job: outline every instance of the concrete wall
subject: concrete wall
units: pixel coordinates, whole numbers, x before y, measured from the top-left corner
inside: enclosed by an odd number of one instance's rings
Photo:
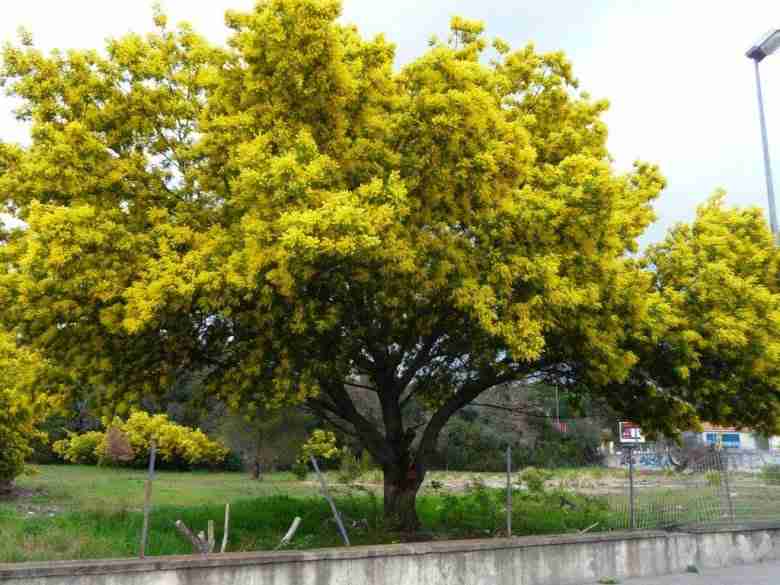
[[[762,527],[753,525],[705,532],[668,533],[662,532],[615,533],[411,544],[322,550],[305,552],[261,553],[182,557],[163,557],[144,560],[82,561],[0,565],[0,582],[18,585],[390,585],[580,585],[608,577],[619,579],[684,572],[690,565],[712,568],[780,559],[780,525]]]

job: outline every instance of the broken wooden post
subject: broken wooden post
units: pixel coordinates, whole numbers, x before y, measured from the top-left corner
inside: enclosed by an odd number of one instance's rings
[[[148,536],[150,508],[152,489],[152,482],[154,474],[156,451],[156,443],[152,439],[150,450],[148,473],[145,489],[144,514],[139,556],[142,560],[145,556],[145,552]]]
[[[208,520],[207,527],[207,537],[208,551],[209,553],[213,552],[216,544],[215,538],[214,521],[212,520]]]
[[[310,456],[310,460],[319,480],[323,497],[327,500],[331,508],[334,517],[346,546],[350,546],[349,539],[341,518],[334,501],[330,495],[326,482],[319,468],[316,460],[314,456]]]
[[[228,541],[229,521],[230,508],[230,504],[228,502],[225,507],[225,512],[224,527],[222,543],[220,552],[225,553]]]
[[[177,520],[174,525],[180,533],[191,542],[195,553],[207,554],[207,548],[208,544],[205,540],[205,536],[202,538],[193,534],[191,530],[181,520]]]
[[[288,545],[294,536],[301,522],[301,518],[296,516],[287,532],[278,545],[275,550],[278,550]]]

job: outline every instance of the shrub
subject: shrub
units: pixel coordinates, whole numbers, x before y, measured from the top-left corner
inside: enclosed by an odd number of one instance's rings
[[[765,482],[775,485],[780,484],[780,465],[774,464],[765,466],[762,471],[762,476]]]
[[[30,442],[35,431],[33,418],[28,404],[19,394],[11,390],[4,390],[0,388],[0,492],[4,491],[10,487],[13,480],[24,471],[24,461],[32,452]]]
[[[337,446],[337,438],[333,432],[320,429],[315,429],[302,448],[298,459],[307,463],[311,456],[321,459],[328,460],[338,459],[341,454],[340,450]]]
[[[307,477],[309,469],[307,463],[306,463],[298,459],[291,467],[291,471],[295,476],[298,480],[304,481]]]
[[[118,422],[118,426],[125,432],[136,455],[135,461],[143,465],[148,459],[152,439],[157,442],[157,456],[159,460],[177,467],[212,466],[222,463],[229,450],[218,442],[211,440],[200,430],[176,424],[163,414],[153,415],[143,412],[137,411],[132,413],[125,423]]]
[[[79,464],[97,464],[99,453],[105,438],[105,433],[101,431],[90,431],[82,434],[69,433],[67,438],[58,441],[53,444],[53,449],[64,461]]]
[[[545,470],[529,467],[522,472],[520,476],[521,480],[525,483],[529,491],[533,493],[540,493],[544,492],[546,481],[551,478],[551,474]]]
[[[42,435],[37,427],[49,406],[48,398],[43,394],[37,395],[31,390],[37,386],[37,377],[44,371],[45,364],[38,355],[26,349],[17,347],[13,336],[4,332],[0,332],[0,398],[0,491],[10,490],[13,480],[24,471],[25,460],[33,453],[32,442]]]
[[[377,468],[368,450],[364,449],[362,452],[360,459],[360,472],[361,476],[369,474],[369,473]]]
[[[176,424],[165,415],[152,415],[142,412],[136,411],[124,422],[117,418],[112,422],[108,432],[92,431],[79,435],[70,433],[68,438],[55,443],[53,449],[66,461],[74,463],[93,464],[99,462],[105,462],[117,464],[129,464],[141,467],[147,465],[152,439],[157,443],[157,460],[162,464],[177,468],[218,465],[224,461],[228,451],[223,445],[208,438],[202,431]]]
[[[341,483],[351,483],[357,480],[362,475],[361,461],[352,452],[345,448],[342,453],[341,459],[338,472],[338,478]]]

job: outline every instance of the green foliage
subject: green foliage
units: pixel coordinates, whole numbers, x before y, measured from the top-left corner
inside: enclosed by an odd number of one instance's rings
[[[664,241],[647,249],[645,264],[652,269],[655,291],[662,303],[656,318],[664,321],[657,336],[638,346],[644,367],[631,382],[631,389],[612,400],[625,412],[637,412],[639,422],[648,421],[647,428],[668,425],[685,428],[684,420],[665,419],[660,413],[676,403],[672,410],[686,420],[695,415],[708,422],[749,427],[770,435],[780,430],[780,404],[776,390],[780,385],[780,303],[777,281],[780,252],[766,223],[763,210],[757,208],[735,209],[725,205],[723,192],[719,192],[698,208],[695,220],[690,224],[681,224],[672,229]],[[636,386],[647,388],[649,383],[665,391],[644,396],[633,391]]]
[[[69,433],[67,438],[55,442],[52,449],[66,462],[78,464],[97,464],[101,448],[105,439],[105,432],[99,431],[91,431],[81,434]]]
[[[531,466],[549,468],[594,466],[602,463],[602,456],[599,450],[600,438],[597,426],[575,422],[569,424],[569,432],[565,434],[554,429],[546,418],[529,418],[529,431],[527,437],[518,436],[518,432],[510,427],[500,425],[502,421],[491,412],[479,415],[454,417],[443,431],[437,467],[453,470],[502,472],[506,467],[506,444],[512,444],[512,465],[514,469]]]
[[[29,437],[24,434],[29,424],[18,425],[13,412],[18,409],[17,397],[5,390],[0,389],[0,443],[2,447],[0,451],[0,492],[4,492],[10,485],[14,478],[21,474],[24,469],[24,461],[32,452]]]
[[[361,442],[398,482],[410,460],[424,466],[434,458],[436,440],[448,417],[496,385],[545,372],[556,384],[597,397],[649,431],[673,436],[702,419],[774,432],[780,427],[780,296],[776,282],[780,254],[759,210],[727,210],[717,198],[701,208],[693,225],[676,226],[665,241],[637,259],[638,239],[655,217],[651,205],[666,183],[656,167],[639,162],[628,173],[617,172],[607,148],[606,101],[592,100],[580,87],[566,56],[490,42],[479,23],[453,18],[450,42],[435,41],[426,53],[400,69],[394,66],[394,48],[382,35],[367,39],[341,20],[338,0],[267,0],[246,12],[227,13],[231,36],[225,47],[214,46],[188,26],[172,30],[158,12],[156,33],[109,40],[105,51],[74,50],[43,53],[28,38],[3,50],[0,82],[20,104],[18,115],[32,126],[29,145],[0,143],[0,206],[24,226],[8,230],[0,245],[0,325],[58,368],[62,379],[90,380],[106,412],[124,417],[144,400],[166,396],[184,363],[205,376],[208,392],[250,419],[260,411],[303,403],[357,432]],[[381,428],[361,414],[344,386],[360,370],[387,406]],[[409,398],[432,411],[414,438],[399,411]],[[27,451],[15,432],[12,464],[14,474]],[[574,444],[560,443],[561,462],[583,455]],[[210,456],[191,452],[172,456],[205,462]],[[149,451],[128,433],[137,458]]]
[[[541,492],[515,492],[513,500],[513,511],[512,524],[514,534],[540,534],[561,533],[588,528],[594,525],[597,531],[606,530],[612,525],[614,514],[610,510],[608,502],[604,498],[580,495],[573,492],[558,490],[550,490]]]
[[[107,433],[102,431],[92,431],[79,435],[71,432],[67,438],[55,443],[54,449],[65,461],[73,463],[92,464],[96,462],[114,464],[129,464],[139,467],[147,466],[151,442],[155,441],[157,445],[157,460],[160,467],[185,468],[204,466],[216,466],[223,462],[229,450],[219,443],[210,439],[199,430],[175,424],[165,415],[152,415],[136,411],[131,414],[127,421],[116,419],[110,424],[109,433],[113,430],[115,442],[110,442]]]
[[[209,370],[209,390],[243,413],[324,397],[343,401],[341,383],[351,378],[359,362],[379,349],[400,364],[440,337],[436,355],[451,365],[420,369],[415,392],[428,405],[459,402],[479,390],[534,370],[540,361],[581,355],[584,375],[595,384],[624,378],[636,360],[624,340],[627,323],[645,315],[649,278],[627,254],[653,217],[650,204],[665,183],[655,167],[641,163],[624,175],[615,172],[606,147],[606,127],[601,118],[608,105],[578,91],[571,65],[562,54],[507,47],[488,60],[490,42],[481,27],[462,19],[452,20],[453,36],[401,69],[394,67],[394,47],[380,35],[368,40],[339,20],[339,1],[271,0],[226,16],[232,37],[225,47],[215,47],[189,27],[109,40],[105,52],[75,50],[48,54],[25,44],[5,48],[0,80],[21,103],[19,116],[32,122],[30,145],[0,144],[0,204],[26,224],[3,244],[0,292],[4,322],[72,374],[99,387],[105,406],[123,416],[145,396],[165,394],[183,361]],[[368,374],[384,395],[401,397],[403,374],[382,378],[378,360]],[[377,459],[387,451],[368,441]],[[467,378],[474,387],[455,397]],[[435,365],[423,351],[422,365]]]
[[[45,394],[36,392],[36,382],[38,377],[44,370],[46,365],[36,353],[17,346],[12,336],[0,330],[0,430],[0,493],[10,489],[13,480],[24,471],[25,461],[33,452],[32,444],[37,439],[41,439],[41,434],[37,426],[45,416],[50,404]]]
[[[291,467],[291,471],[297,479],[302,481],[306,479],[308,475],[309,471],[309,465],[305,462],[300,460],[296,460]]]
[[[523,470],[519,478],[524,482],[528,490],[533,493],[542,493],[545,489],[545,482],[552,478],[552,474],[546,470],[530,467]]]
[[[298,460],[307,464],[312,456],[319,460],[331,461],[332,460],[338,460],[342,455],[342,451],[337,445],[337,437],[333,432],[320,429],[315,429],[307,440],[303,445]]]
[[[348,449],[342,449],[338,471],[338,478],[341,483],[350,484],[359,479],[363,472],[361,460]]]
[[[705,474],[705,480],[708,486],[718,488],[721,486],[722,480],[722,474],[717,471],[710,471]]]
[[[254,476],[279,469],[289,469],[295,462],[307,437],[307,428],[312,422],[309,417],[294,409],[283,409],[274,411],[260,410],[251,417],[230,413],[223,414],[219,427],[219,435],[241,461],[237,463]]]
[[[359,463],[360,467],[360,471],[361,475],[367,475],[376,469],[376,466],[372,457],[370,453],[367,449],[364,449],[361,454]]]
[[[780,465],[775,464],[771,464],[766,466],[762,469],[761,476],[764,481],[769,484],[776,485],[780,485]]]

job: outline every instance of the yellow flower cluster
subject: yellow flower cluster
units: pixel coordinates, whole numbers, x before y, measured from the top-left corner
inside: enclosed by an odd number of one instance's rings
[[[52,446],[53,451],[61,457],[65,461],[78,464],[95,464],[98,460],[98,454],[105,439],[105,433],[100,431],[90,431],[82,434],[70,433],[67,438],[57,441]]]
[[[302,447],[301,452],[298,458],[299,462],[304,463],[308,462],[309,458],[313,456],[319,459],[332,460],[340,457],[342,453],[338,447],[336,437],[333,432],[320,429],[316,429]]]

